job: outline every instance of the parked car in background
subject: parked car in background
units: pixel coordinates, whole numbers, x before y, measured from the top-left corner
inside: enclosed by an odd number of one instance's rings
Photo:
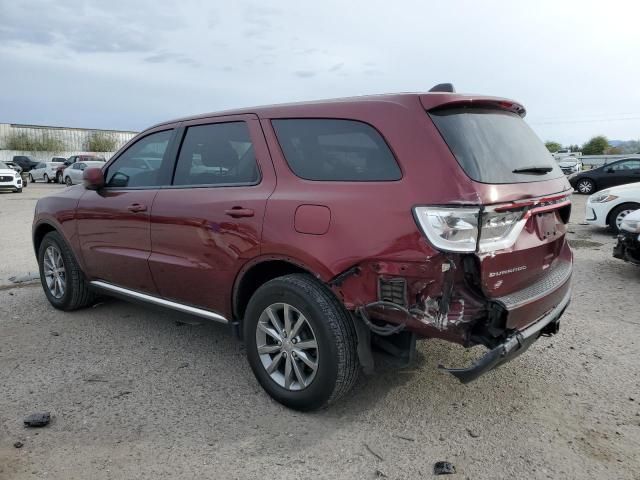
[[[490,351],[468,368],[445,369],[465,384],[520,354],[541,337],[555,334],[571,295],[572,254],[566,238],[573,190],[542,142],[522,119],[526,110],[517,102],[499,98],[457,94],[447,85],[438,87],[442,93],[384,95],[255,108],[187,118],[159,124],[138,135],[102,168],[85,168],[84,183],[38,201],[32,230],[45,296],[56,309],[73,310],[90,305],[97,291],[187,312],[229,325],[244,338],[249,363],[261,386],[279,402],[299,410],[317,409],[345,395],[354,384],[360,368],[373,369],[372,342],[408,362],[414,356],[416,339],[441,338],[468,347],[483,345]]]
[[[39,163],[30,156],[13,156],[13,163],[14,163],[20,166],[23,172],[28,172],[32,169]]]
[[[590,196],[587,201],[585,216],[587,222],[592,225],[600,227],[607,227],[613,232],[617,233],[625,217],[635,210],[640,209],[640,182],[611,188],[600,191]]]
[[[62,175],[64,182],[68,187],[75,184],[82,183],[83,179],[83,172],[87,167],[101,168],[106,163],[103,161],[78,161],[68,166],[68,167],[63,170]]]
[[[51,181],[55,181],[57,168],[64,163],[60,162],[39,162],[29,173],[29,182],[34,182],[40,180],[50,184]]]
[[[19,173],[22,173],[22,168],[17,164],[11,161],[6,161],[8,162],[3,162],[5,165]]]
[[[582,194],[591,194],[599,190],[606,188],[640,181],[640,158],[627,158],[610,163],[594,169],[569,175],[568,179],[572,187]]]
[[[19,193],[22,192],[23,185],[23,181],[20,173],[10,166],[3,162],[0,162],[0,191],[10,191]]]
[[[51,162],[63,163],[68,160],[64,157],[52,157],[50,161]]]
[[[558,160],[558,164],[561,169],[565,175],[570,175],[582,171],[583,167],[582,160],[578,157],[565,157],[560,160]]]
[[[614,247],[613,256],[620,259],[639,265],[640,265],[640,209],[626,215],[622,221],[620,227],[616,246]]]
[[[57,183],[61,183],[64,181],[63,172],[68,166],[72,165],[77,162],[96,161],[100,161],[105,162],[104,157],[95,155],[74,155],[65,160],[62,165],[57,168],[55,178]]]

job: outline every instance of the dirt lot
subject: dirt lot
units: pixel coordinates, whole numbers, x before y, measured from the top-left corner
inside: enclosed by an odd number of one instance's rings
[[[420,344],[418,361],[413,367],[361,379],[351,396],[327,410],[311,414],[295,413],[274,402],[260,389],[245,360],[242,346],[221,326],[171,312],[160,312],[114,300],[74,313],[63,313],[50,308],[39,285],[12,287],[7,277],[36,270],[30,239],[30,224],[36,199],[61,185],[32,185],[22,194],[0,194],[0,239],[3,251],[0,269],[0,479],[54,478],[58,479],[185,478],[247,479],[252,478],[408,479],[431,478],[434,461],[451,460],[458,472],[451,479],[542,478],[582,479],[593,478],[640,479],[640,358],[638,335],[640,331],[640,269],[611,257],[612,236],[583,224],[584,197],[575,196],[571,234],[576,260],[573,302],[564,317],[559,335],[541,340],[514,362],[466,386],[436,369],[437,364],[464,365],[476,354],[435,340]],[[52,411],[52,424],[37,431],[22,427],[23,416],[38,410]],[[12,445],[19,440],[25,445],[19,450]]]

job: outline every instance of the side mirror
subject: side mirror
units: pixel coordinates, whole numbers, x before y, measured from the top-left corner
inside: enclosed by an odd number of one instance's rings
[[[97,190],[103,187],[105,182],[103,170],[99,168],[86,168],[83,172],[83,180],[85,188],[89,190]]]

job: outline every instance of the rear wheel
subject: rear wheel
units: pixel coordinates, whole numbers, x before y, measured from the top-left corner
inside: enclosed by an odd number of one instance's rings
[[[60,235],[56,232],[50,232],[43,239],[38,252],[38,260],[41,283],[48,300],[55,308],[68,311],[73,310],[87,306],[94,300],[95,296],[91,290],[70,249]]]
[[[608,218],[608,222],[609,228],[612,232],[617,233],[620,229],[621,224],[624,218],[630,213],[636,210],[640,209],[640,204],[634,203],[626,203],[618,206],[611,211]]]
[[[56,176],[56,182],[59,183],[63,183],[63,180],[62,173],[57,173]]]
[[[34,183],[35,182],[34,179],[30,173],[28,175],[28,180],[30,183]]]
[[[356,336],[352,320],[347,312],[330,290],[309,275],[293,274],[271,280],[260,287],[251,298],[247,307],[243,327],[248,360],[257,379],[262,386],[274,399],[288,407],[299,410],[314,410],[338,399],[349,391],[357,378],[359,368],[356,347]]]
[[[46,173],[45,173],[43,177],[44,182],[49,183],[51,182],[49,181],[51,181]]]

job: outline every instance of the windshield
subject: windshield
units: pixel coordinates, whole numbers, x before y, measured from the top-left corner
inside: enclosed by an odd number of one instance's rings
[[[563,177],[562,172],[544,145],[519,115],[507,111],[485,108],[466,107],[437,110],[428,113],[462,168],[474,180],[485,183],[518,183],[540,181]]]

